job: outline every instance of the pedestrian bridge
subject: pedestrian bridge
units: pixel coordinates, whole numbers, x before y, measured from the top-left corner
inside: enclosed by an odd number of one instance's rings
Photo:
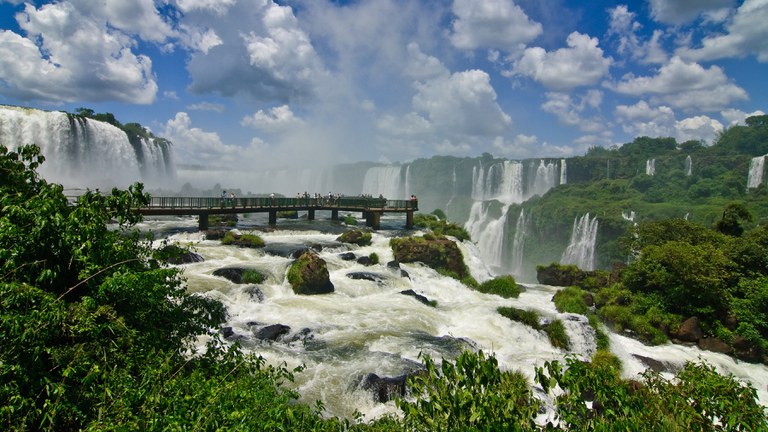
[[[385,213],[406,213],[406,228],[413,228],[413,213],[419,209],[417,199],[405,200],[388,200],[384,198],[350,197],[329,198],[325,197],[299,197],[295,198],[271,197],[220,198],[214,197],[162,197],[152,196],[148,205],[134,209],[139,213],[145,216],[172,215],[195,215],[199,217],[199,230],[208,230],[209,215],[228,214],[269,213],[269,225],[276,226],[278,212],[291,211],[306,211],[308,220],[314,220],[316,211],[320,210],[331,211],[331,220],[337,220],[340,212],[361,213],[366,222],[366,226],[379,230],[381,217]]]

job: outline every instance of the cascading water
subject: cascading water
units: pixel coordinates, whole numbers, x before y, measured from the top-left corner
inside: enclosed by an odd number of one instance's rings
[[[520,370],[533,383],[535,368],[550,360],[560,360],[570,354],[582,359],[591,356],[596,350],[594,335],[584,316],[558,313],[551,300],[558,287],[529,284],[517,299],[508,299],[481,293],[420,264],[400,264],[407,277],[385,265],[394,258],[388,242],[395,232],[374,231],[371,245],[363,247],[340,244],[335,239],[338,233],[300,230],[301,221],[280,223],[284,229],[260,233],[268,247],[256,250],[222,245],[193,231],[197,223],[193,218],[177,219],[176,227],[166,226],[169,231],[176,232],[170,239],[193,246],[205,261],[182,265],[189,291],[217,299],[226,306],[232,335],[229,340],[238,342],[245,350],[263,356],[270,365],[305,366],[291,385],[301,393],[301,401],[311,404],[322,399],[327,414],[352,418],[357,410],[367,419],[398,412],[394,402],[376,403],[371,393],[361,388],[360,379],[369,372],[385,377],[396,377],[419,368],[419,353],[452,359],[465,349],[483,350],[496,356],[502,370]],[[647,366],[643,359],[657,359],[673,368],[679,368],[685,360],[707,361],[722,371],[753,383],[761,403],[768,404],[768,369],[765,365],[737,362],[727,356],[680,345],[647,346],[628,338],[608,332],[612,351],[623,360],[625,378],[636,378]],[[285,276],[292,257],[267,253],[270,248],[302,248],[308,245],[323,245],[319,255],[326,261],[335,292],[327,295],[303,296],[294,294]],[[561,319],[572,342],[570,351],[553,348],[544,333],[503,317],[496,312],[500,305],[535,310],[546,320]],[[239,285],[212,275],[213,271],[225,267],[252,267],[267,275],[266,281],[257,285]],[[472,243],[459,243],[460,248],[472,275],[479,281],[487,280],[491,274],[478,255],[481,251]],[[272,323],[289,326],[288,333],[274,341],[259,340],[259,331]],[[362,257],[376,252],[382,263],[366,267],[354,260],[345,261],[339,255],[348,251]],[[410,289],[436,303],[431,307],[399,292]],[[146,221],[141,228],[158,233],[160,221]],[[317,219],[313,224],[332,230],[338,226]],[[375,276],[372,280],[350,278],[357,272]],[[190,233],[178,233],[179,224],[189,227]]]
[[[574,218],[573,230],[571,236],[569,244],[563,254],[561,261],[562,264],[573,264],[583,270],[594,270],[595,261],[596,241],[598,229],[598,218],[590,219],[589,212],[580,218]]]
[[[747,189],[756,188],[763,182],[764,168],[765,156],[753,157],[750,162],[748,176]]]
[[[406,199],[405,191],[401,175],[402,170],[402,166],[384,166],[380,167],[372,167],[367,170],[363,182],[362,193],[368,195],[377,196],[382,195],[388,199]]]
[[[166,145],[159,145],[152,141],[143,140],[137,150],[132,146],[125,132],[110,124],[90,119],[69,115],[63,112],[46,111],[7,106],[0,106],[0,142],[12,149],[29,144],[38,144],[47,161],[40,168],[41,175],[49,181],[60,183],[68,187],[107,187],[116,186],[125,187],[137,181],[164,181],[174,178],[174,173],[170,150]]]
[[[524,211],[524,209],[521,209],[516,225],[510,262],[512,274],[519,277],[523,271],[523,262],[526,231],[526,221]]]
[[[648,159],[646,163],[646,175],[651,176],[655,175],[655,159]]]
[[[560,184],[563,185],[567,183],[567,168],[566,159],[561,159],[560,180]]]
[[[527,167],[519,161],[504,161],[493,164],[486,168],[482,166],[473,167],[473,180],[472,197],[474,201],[465,227],[477,244],[483,258],[490,267],[499,272],[513,271],[514,265],[505,262],[505,229],[510,206],[521,203],[535,195],[542,195],[557,184],[557,164],[541,160],[536,164],[532,164]],[[494,204],[502,206],[499,211],[491,211]],[[526,171],[529,175],[526,183]]]
[[[692,175],[692,160],[690,155],[688,155],[685,160],[685,169],[687,177]]]

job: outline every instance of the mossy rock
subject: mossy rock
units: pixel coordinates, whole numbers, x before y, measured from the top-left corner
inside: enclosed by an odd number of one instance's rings
[[[266,280],[266,276],[257,270],[248,268],[236,267],[227,267],[218,269],[213,272],[213,275],[225,278],[236,284],[259,284]]]
[[[513,276],[509,275],[501,276],[484,282],[476,289],[482,293],[499,295],[504,298],[518,298],[522,290],[520,286],[516,282]]]
[[[469,281],[474,282],[464,261],[463,255],[455,242],[441,236],[429,237],[415,237],[397,238],[390,240],[390,245],[393,251],[395,260],[402,263],[421,262],[443,274],[450,276],[462,281]]]
[[[305,295],[324,294],[334,292],[334,287],[331,281],[325,260],[311,252],[306,252],[299,257],[290,267],[288,271],[287,278],[295,294]]]
[[[233,245],[242,247],[257,248],[261,248],[265,246],[263,239],[257,235],[251,234],[236,234],[229,230],[224,236],[222,240],[222,245]]]
[[[298,212],[295,210],[288,210],[284,211],[281,211],[277,212],[277,217],[283,219],[298,219]]]
[[[199,254],[177,244],[170,244],[154,251],[153,254],[154,258],[160,261],[172,264],[183,264],[201,262],[205,259]]]
[[[213,214],[208,217],[209,226],[214,226],[219,227],[223,226],[230,227],[235,227],[238,222],[238,216],[235,214]]]
[[[355,244],[359,246],[366,246],[371,244],[372,234],[369,232],[355,229],[355,230],[348,231],[339,236],[336,240],[340,242],[346,243]]]

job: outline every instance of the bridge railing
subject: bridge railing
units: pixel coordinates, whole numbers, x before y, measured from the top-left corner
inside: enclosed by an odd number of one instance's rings
[[[284,208],[288,207],[305,208],[317,207],[330,208],[379,209],[418,210],[417,200],[388,200],[384,198],[356,197],[342,197],[338,198],[318,197],[301,197],[297,198],[275,197],[246,197],[240,198],[222,197],[174,197],[152,196],[148,208],[180,209],[192,209],[237,208],[264,208],[275,207]]]

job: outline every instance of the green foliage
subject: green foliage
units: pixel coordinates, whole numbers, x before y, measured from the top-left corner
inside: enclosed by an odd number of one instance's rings
[[[242,247],[257,248],[265,247],[265,243],[261,237],[257,235],[253,234],[245,234],[235,235],[232,231],[228,231],[224,236],[224,237],[221,241],[223,245],[233,245]]]
[[[358,225],[358,221],[354,216],[350,215],[346,215],[342,217],[342,222],[347,225],[352,226],[356,226]]]
[[[374,252],[369,255],[369,258],[372,265],[374,265],[379,264],[380,260],[380,259],[377,253]]]
[[[529,310],[510,307],[500,307],[496,309],[501,315],[514,321],[522,323],[534,329],[538,330],[542,330],[540,315],[534,310]]]
[[[564,368],[558,361],[547,362],[543,368],[537,368],[536,379],[548,393],[558,385],[563,392],[555,398],[560,421],[568,430],[591,431],[618,430],[696,430],[709,431],[764,430],[768,425],[764,408],[755,401],[756,390],[751,386],[741,383],[732,376],[720,376],[711,365],[687,363],[674,379],[668,380],[649,370],[644,373],[642,382],[621,379],[614,361],[597,360],[587,363],[568,357]],[[592,402],[589,406],[584,401]]]
[[[438,220],[445,221],[447,220],[447,216],[443,210],[441,209],[436,209],[432,211],[431,214],[438,218]]]
[[[662,300],[664,308],[670,312],[690,316],[705,316],[713,314],[720,316],[727,310],[727,287],[735,282],[736,276],[733,262],[727,258],[721,250],[710,244],[701,244],[695,245],[678,241],[669,241],[659,246],[649,246],[643,249],[641,257],[625,269],[623,276],[623,283],[629,289],[637,292],[658,294]]]
[[[521,291],[513,276],[509,275],[505,275],[491,279],[480,284],[477,288],[478,291],[488,294],[494,294],[506,298],[515,298],[519,297]]]
[[[426,371],[409,378],[408,385],[411,393],[417,397],[415,400],[401,399],[397,401],[397,405],[403,412],[403,422],[406,430],[421,431],[458,431],[503,430],[533,431],[537,429],[534,421],[540,402],[534,398],[525,376],[518,372],[500,371],[496,357],[486,355],[481,351],[477,353],[465,351],[453,362],[444,359],[439,366],[427,355],[422,356]]]
[[[414,217],[414,226],[428,229],[438,236],[450,236],[454,237],[460,241],[467,240],[471,240],[469,233],[461,226],[450,222],[443,218],[441,218],[435,214],[429,214],[417,213]]]
[[[584,315],[586,315],[589,309],[585,300],[585,295],[588,293],[577,287],[566,287],[556,292],[553,297],[553,301],[558,311],[562,313],[574,313]]]
[[[266,280],[266,276],[260,272],[256,270],[252,269],[247,269],[243,272],[242,279],[242,283],[249,284],[260,284]]]
[[[560,348],[566,350],[570,349],[570,339],[567,333],[564,325],[562,321],[558,319],[554,319],[544,327],[545,332],[548,336],[549,340],[553,347]]]
[[[747,222],[752,222],[753,217],[749,210],[743,204],[737,203],[730,203],[723,211],[722,218],[716,223],[716,229],[721,233],[736,237],[741,236],[744,231],[744,227],[742,225],[742,221]]]
[[[372,239],[372,235],[369,231],[365,231],[358,229],[353,230],[344,232],[337,239],[337,241],[354,244],[361,246],[366,246],[371,244]]]

